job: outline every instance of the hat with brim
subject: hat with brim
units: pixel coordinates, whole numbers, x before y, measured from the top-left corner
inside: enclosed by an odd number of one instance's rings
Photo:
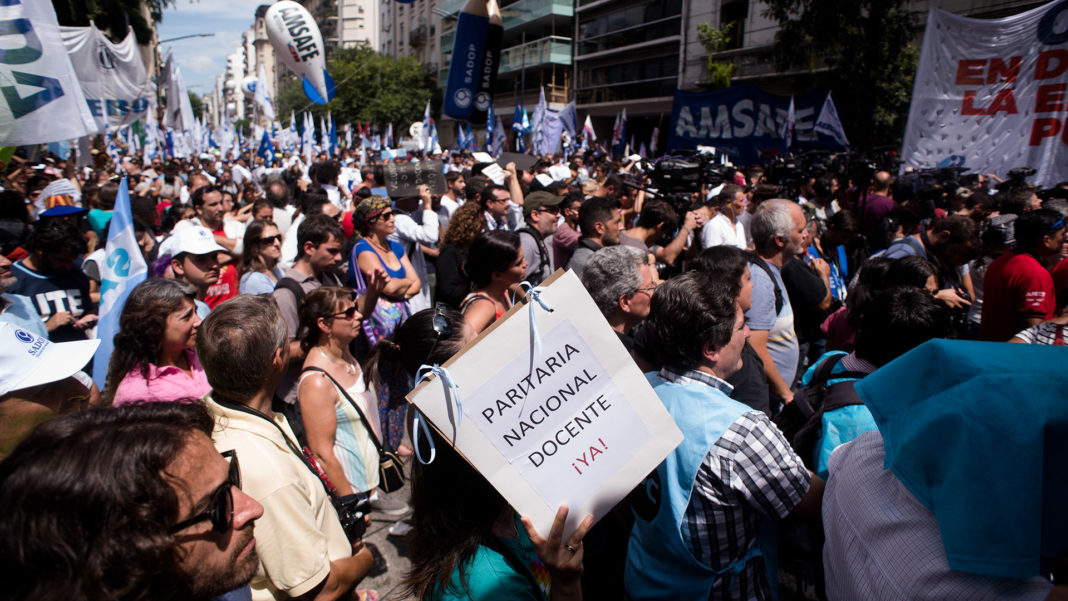
[[[10,322],[0,322],[0,395],[5,395],[10,392],[50,383],[69,377],[83,368],[93,356],[100,343],[99,339],[55,343],[20,328]]]
[[[213,233],[205,227],[194,225],[190,222],[182,222],[191,224],[180,228],[176,226],[171,237],[167,238],[160,246],[160,256],[168,254],[174,257],[184,253],[196,255],[203,255],[218,252],[229,252],[217,243]]]
[[[558,206],[563,201],[564,197],[554,195],[546,191],[536,191],[527,195],[524,199],[523,207],[525,212],[529,213],[530,211],[539,210],[547,206]]]

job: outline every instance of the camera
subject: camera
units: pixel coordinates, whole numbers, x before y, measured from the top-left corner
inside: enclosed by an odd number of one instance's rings
[[[370,513],[371,509],[369,496],[365,494],[353,494],[335,498],[334,504],[344,531],[350,543],[354,543],[362,538],[368,528],[366,516]]]
[[[735,171],[734,167],[723,163],[722,159],[711,153],[699,151],[679,151],[673,154],[663,157],[651,163],[647,162],[643,163],[642,168],[648,175],[651,185],[658,197],[668,202],[680,215],[692,209],[691,195],[705,188],[713,188],[725,182],[731,182]]]

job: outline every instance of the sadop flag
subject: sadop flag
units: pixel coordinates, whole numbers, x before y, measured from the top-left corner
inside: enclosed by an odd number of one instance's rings
[[[505,147],[506,139],[506,134],[500,116],[496,115],[495,120],[492,143],[490,147],[490,154],[495,157],[500,156]]]
[[[125,176],[120,182],[105,248],[105,259],[99,262],[101,281],[100,293],[99,320],[96,333],[101,342],[94,356],[93,379],[100,389],[104,387],[115,335],[119,330],[119,319],[130,291],[146,278],[147,268],[134,232],[127,180]]]
[[[822,107],[815,126],[814,131],[834,138],[841,146],[849,147],[849,142],[844,131],[844,128],[839,117],[829,91]]]

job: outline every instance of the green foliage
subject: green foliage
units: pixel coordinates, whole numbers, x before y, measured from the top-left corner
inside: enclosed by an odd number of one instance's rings
[[[908,0],[765,0],[764,16],[778,22],[781,28],[776,37],[775,61],[780,70],[803,69],[811,75],[800,78],[803,85],[831,89],[848,136],[853,144],[862,149],[898,143],[902,139],[920,49],[911,43],[920,26],[916,14],[908,9]]]
[[[293,80],[281,86],[276,97],[280,116],[287,125],[290,110],[300,113],[306,109],[318,118],[329,110],[337,123],[370,121],[383,127],[391,122],[402,127],[421,119],[427,102],[434,94],[435,86],[425,67],[410,57],[397,59],[379,54],[366,46],[337,49],[328,65],[328,69],[337,84],[337,95],[327,106],[312,104],[305,95],[300,80]]]
[[[707,61],[707,84],[713,89],[721,89],[729,87],[735,70],[735,64],[731,62],[723,62],[715,59],[713,55],[724,50],[731,42],[732,35],[730,24],[720,28],[716,28],[707,23],[698,23],[697,28],[699,41],[709,54]]]
[[[190,91],[188,94],[193,112],[196,118],[203,118],[203,101],[202,97]]]
[[[114,41],[119,41],[126,36],[127,22],[133,31],[139,44],[147,44],[151,41],[153,29],[152,24],[160,22],[164,7],[175,6],[175,0],[52,0],[53,5],[60,25],[86,27],[91,21]],[[142,4],[147,5],[149,16],[147,20],[140,9]]]
[[[252,132],[250,121],[247,119],[242,119],[236,120],[233,123],[235,130],[240,132],[246,137],[250,136]]]

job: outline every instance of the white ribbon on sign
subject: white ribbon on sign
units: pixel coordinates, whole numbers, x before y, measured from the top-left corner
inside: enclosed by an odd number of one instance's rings
[[[32,145],[76,138],[95,133],[96,125],[87,105],[76,73],[63,44],[52,3],[46,1],[0,2],[0,20],[13,28],[4,36],[4,44],[0,52],[0,146]]]
[[[132,29],[121,43],[113,45],[94,25],[87,27],[61,27],[60,31],[66,48],[76,72],[88,105],[97,125],[97,133],[105,132],[105,121],[113,132],[140,120],[148,120],[151,108],[155,103],[153,86],[149,79]]]

